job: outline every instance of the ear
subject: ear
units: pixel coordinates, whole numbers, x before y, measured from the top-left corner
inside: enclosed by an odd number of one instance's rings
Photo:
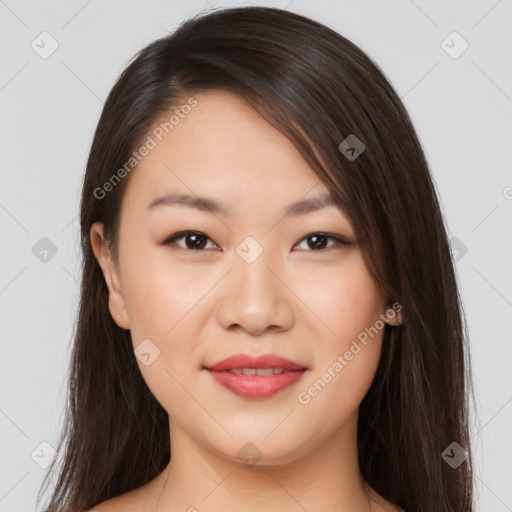
[[[90,232],[91,244],[93,252],[102,270],[108,289],[108,302],[110,314],[118,326],[124,329],[129,329],[130,325],[124,297],[122,291],[120,280],[116,266],[111,253],[106,243],[104,236],[104,228],[102,222],[95,222],[91,227]]]
[[[388,306],[387,311],[386,309],[385,315],[386,319],[385,320],[387,324],[394,326],[398,326],[403,324],[402,305],[397,302],[395,302],[392,306]]]

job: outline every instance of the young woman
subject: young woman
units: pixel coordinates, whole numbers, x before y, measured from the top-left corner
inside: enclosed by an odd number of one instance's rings
[[[72,359],[66,426],[58,449],[64,454],[56,485],[45,508],[48,512],[195,511],[469,512],[473,511],[471,455],[468,430],[468,399],[471,383],[467,338],[446,231],[426,159],[406,110],[382,72],[357,46],[327,27],[299,15],[274,8],[248,7],[218,10],[184,22],[176,32],[145,47],[121,75],[107,99],[94,138],[85,175],[81,207],[83,274],[80,309]]]

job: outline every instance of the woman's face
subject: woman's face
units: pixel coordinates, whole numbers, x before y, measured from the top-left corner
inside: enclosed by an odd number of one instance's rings
[[[171,417],[171,436],[183,436],[205,449],[233,460],[260,459],[259,464],[289,463],[335,436],[354,435],[359,404],[369,388],[379,360],[383,331],[383,315],[388,308],[366,269],[350,221],[335,205],[319,202],[329,192],[291,143],[237,96],[213,90],[196,96],[197,104],[163,137],[151,136],[155,144],[130,176],[122,203],[117,266],[113,265],[100,240],[101,225],[95,224],[91,231],[95,253],[103,268],[109,288],[109,307],[114,320],[122,327],[130,330],[139,369],[152,392]],[[236,370],[211,371],[215,364],[236,355],[246,355],[249,360],[229,362],[224,366]],[[250,360],[264,355],[279,356],[296,364],[294,368],[279,360],[260,359],[260,367],[276,369],[254,371],[258,364]],[[286,215],[292,204],[307,201],[302,207],[296,206]],[[170,240],[177,232],[193,232]],[[198,198],[208,198],[208,208]],[[182,197],[181,203],[171,198]]]

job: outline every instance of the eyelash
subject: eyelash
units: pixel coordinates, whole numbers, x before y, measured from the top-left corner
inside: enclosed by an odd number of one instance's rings
[[[162,242],[162,245],[170,245],[175,244],[176,241],[189,235],[196,235],[207,239],[211,241],[216,245],[210,238],[203,233],[195,231],[184,231],[173,234]],[[318,236],[334,240],[341,246],[348,246],[353,244],[353,242],[349,242],[338,236],[320,232],[314,232],[306,235],[297,242],[294,246],[295,247],[305,240],[314,236]],[[322,252],[332,248],[335,244],[328,247],[320,249],[307,249],[306,252]],[[200,252],[206,249],[191,249],[184,247],[178,246],[178,248],[188,251],[196,251]]]

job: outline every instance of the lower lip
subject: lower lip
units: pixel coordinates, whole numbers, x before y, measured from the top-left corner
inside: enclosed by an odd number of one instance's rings
[[[305,370],[299,371],[286,371],[277,375],[263,376],[253,375],[249,376],[236,374],[229,371],[219,371],[207,370],[216,381],[234,393],[242,397],[256,399],[269,397],[298,381],[302,377]]]

